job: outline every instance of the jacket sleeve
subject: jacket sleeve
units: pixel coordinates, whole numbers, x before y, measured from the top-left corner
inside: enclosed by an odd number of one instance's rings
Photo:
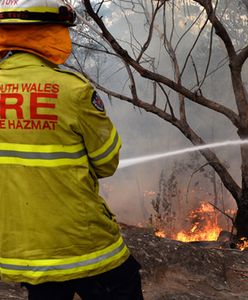
[[[121,146],[121,139],[116,129],[107,115],[102,101],[91,85],[88,83],[84,85],[78,106],[78,124],[84,141],[90,164],[98,178],[111,176],[117,168],[119,161],[119,153]]]

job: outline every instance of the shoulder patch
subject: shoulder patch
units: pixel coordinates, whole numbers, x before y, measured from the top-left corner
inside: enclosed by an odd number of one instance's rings
[[[93,92],[95,93],[93,93],[91,101],[94,107],[98,110],[103,112],[105,109],[104,104],[102,100],[96,91]]]

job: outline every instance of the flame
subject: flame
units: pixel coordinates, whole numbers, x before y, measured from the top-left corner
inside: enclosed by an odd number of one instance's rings
[[[166,230],[161,229],[155,230],[155,235],[162,238],[169,237],[181,241],[185,242],[198,241],[213,241],[217,240],[220,233],[222,229],[218,224],[218,213],[215,212],[214,207],[210,204],[206,202],[201,202],[200,207],[194,210],[190,211],[189,216],[188,215],[191,226],[188,230],[185,229],[178,232],[169,236],[166,234]]]
[[[217,215],[214,210],[213,206],[206,202],[202,202],[199,208],[192,210],[189,214],[189,218],[193,226],[188,230],[183,230],[179,232],[175,235],[175,239],[185,242],[196,241],[213,241],[217,239],[222,229],[218,226]]]
[[[198,241],[213,241],[217,240],[218,237],[221,230],[219,227],[209,227],[211,228],[206,228],[206,230],[198,232],[189,233],[184,231],[179,231],[181,232],[177,233],[175,239],[181,241],[185,242]]]
[[[242,237],[242,239],[241,237],[237,243],[237,248],[242,251],[246,249],[247,247],[248,249],[248,238],[244,237]]]
[[[164,238],[166,237],[166,233],[162,230],[159,230],[155,231],[155,234],[157,237]]]
[[[199,208],[196,209],[189,212],[188,217],[189,222],[190,221],[191,225],[188,229],[184,229],[174,234],[169,230],[164,227],[162,223],[155,226],[158,228],[155,232],[155,236],[162,238],[171,238],[180,241],[184,242],[205,241],[216,241],[218,238],[222,229],[218,223],[218,218],[220,213],[215,211],[214,206],[207,202],[201,202]],[[248,238],[242,236],[236,244],[236,249],[239,249],[241,251],[248,250]],[[224,211],[230,215],[236,215],[236,210],[232,209],[229,209]],[[169,234],[166,233],[169,232]]]

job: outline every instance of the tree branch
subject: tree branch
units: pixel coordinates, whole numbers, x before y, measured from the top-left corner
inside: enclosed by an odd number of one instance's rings
[[[116,40],[107,29],[104,24],[102,20],[94,11],[89,0],[84,0],[85,7],[89,15],[90,15],[100,28],[102,32],[102,36],[107,40],[113,49],[124,61],[132,66],[141,76],[164,84],[180,94],[184,95],[186,97],[190,100],[222,114],[225,115],[237,128],[239,125],[239,117],[230,109],[224,106],[206,98],[198,95],[194,93],[177,83],[162,75],[152,72],[148,70],[143,67],[133,59],[130,56],[126,50],[122,48]]]
[[[236,56],[236,52],[231,39],[225,28],[221,22],[220,22],[215,13],[215,11],[212,5],[212,0],[193,0],[198,3],[205,8],[208,18],[214,27],[215,29],[216,34],[219,36],[224,43],[230,59],[231,59]]]

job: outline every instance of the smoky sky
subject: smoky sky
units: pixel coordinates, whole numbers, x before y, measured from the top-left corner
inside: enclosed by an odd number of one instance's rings
[[[184,137],[180,131],[157,116],[135,107],[131,104],[114,98],[110,99],[103,93],[98,91],[104,102],[107,113],[115,125],[122,139],[121,159],[135,157],[189,147],[191,143]],[[157,192],[159,176],[163,168],[169,175],[175,160],[181,160],[187,164],[190,156],[184,156],[144,163],[143,165],[135,166],[122,170],[118,170],[114,176],[101,181],[103,196],[120,220],[131,223],[142,221],[150,215],[152,197],[144,197],[145,191],[153,191]],[[145,18],[137,6],[136,10],[126,10],[126,17],[131,22],[127,24],[124,14],[125,10],[115,5],[115,0],[111,6],[101,8],[101,13],[105,22],[109,24],[109,30],[121,44],[131,55],[135,55],[133,49],[137,52],[147,39],[148,29]],[[205,96],[234,110],[236,109],[229,71],[228,62],[221,64],[221,62],[225,62],[226,54],[224,47],[218,38],[214,35],[211,53],[211,59],[209,63],[209,73],[213,73],[207,77],[201,89]],[[84,61],[84,71],[89,73],[96,80],[107,88],[123,94],[130,95],[128,76],[121,60],[112,55],[107,55],[94,51],[87,55],[87,61]],[[224,117],[187,100],[187,118],[191,127],[208,143],[233,139],[238,139],[236,129],[232,126],[231,122]],[[154,57],[158,72],[173,79],[173,71],[170,59],[161,42],[161,36],[158,31],[153,34],[151,46],[147,50],[144,57]],[[206,67],[208,57],[211,26],[201,36],[192,53],[197,70],[202,78]],[[196,16],[199,12],[199,7],[188,6],[188,16],[183,9],[175,17],[175,29],[172,41],[174,46],[193,21],[188,17]],[[227,160],[230,164],[230,171],[232,175],[239,183],[240,159],[238,148],[222,148],[215,151],[222,161]],[[181,68],[196,38],[195,32],[190,30],[187,36],[183,38],[177,50],[179,64]],[[138,95],[143,99],[150,103],[152,102],[153,89],[152,82],[139,78],[134,71]],[[188,63],[184,71],[183,84],[192,90],[196,81],[195,71],[192,64]],[[178,95],[172,91],[169,91],[170,100],[176,111],[178,110]],[[158,93],[158,105],[163,108],[165,101],[162,93]],[[77,49],[76,52],[81,63],[84,59],[84,49]],[[172,24],[171,16],[168,11],[168,22],[166,30],[170,32]],[[243,71],[244,82],[247,79],[247,64]],[[160,15],[157,20],[162,20]],[[202,159],[202,165],[206,161]]]

